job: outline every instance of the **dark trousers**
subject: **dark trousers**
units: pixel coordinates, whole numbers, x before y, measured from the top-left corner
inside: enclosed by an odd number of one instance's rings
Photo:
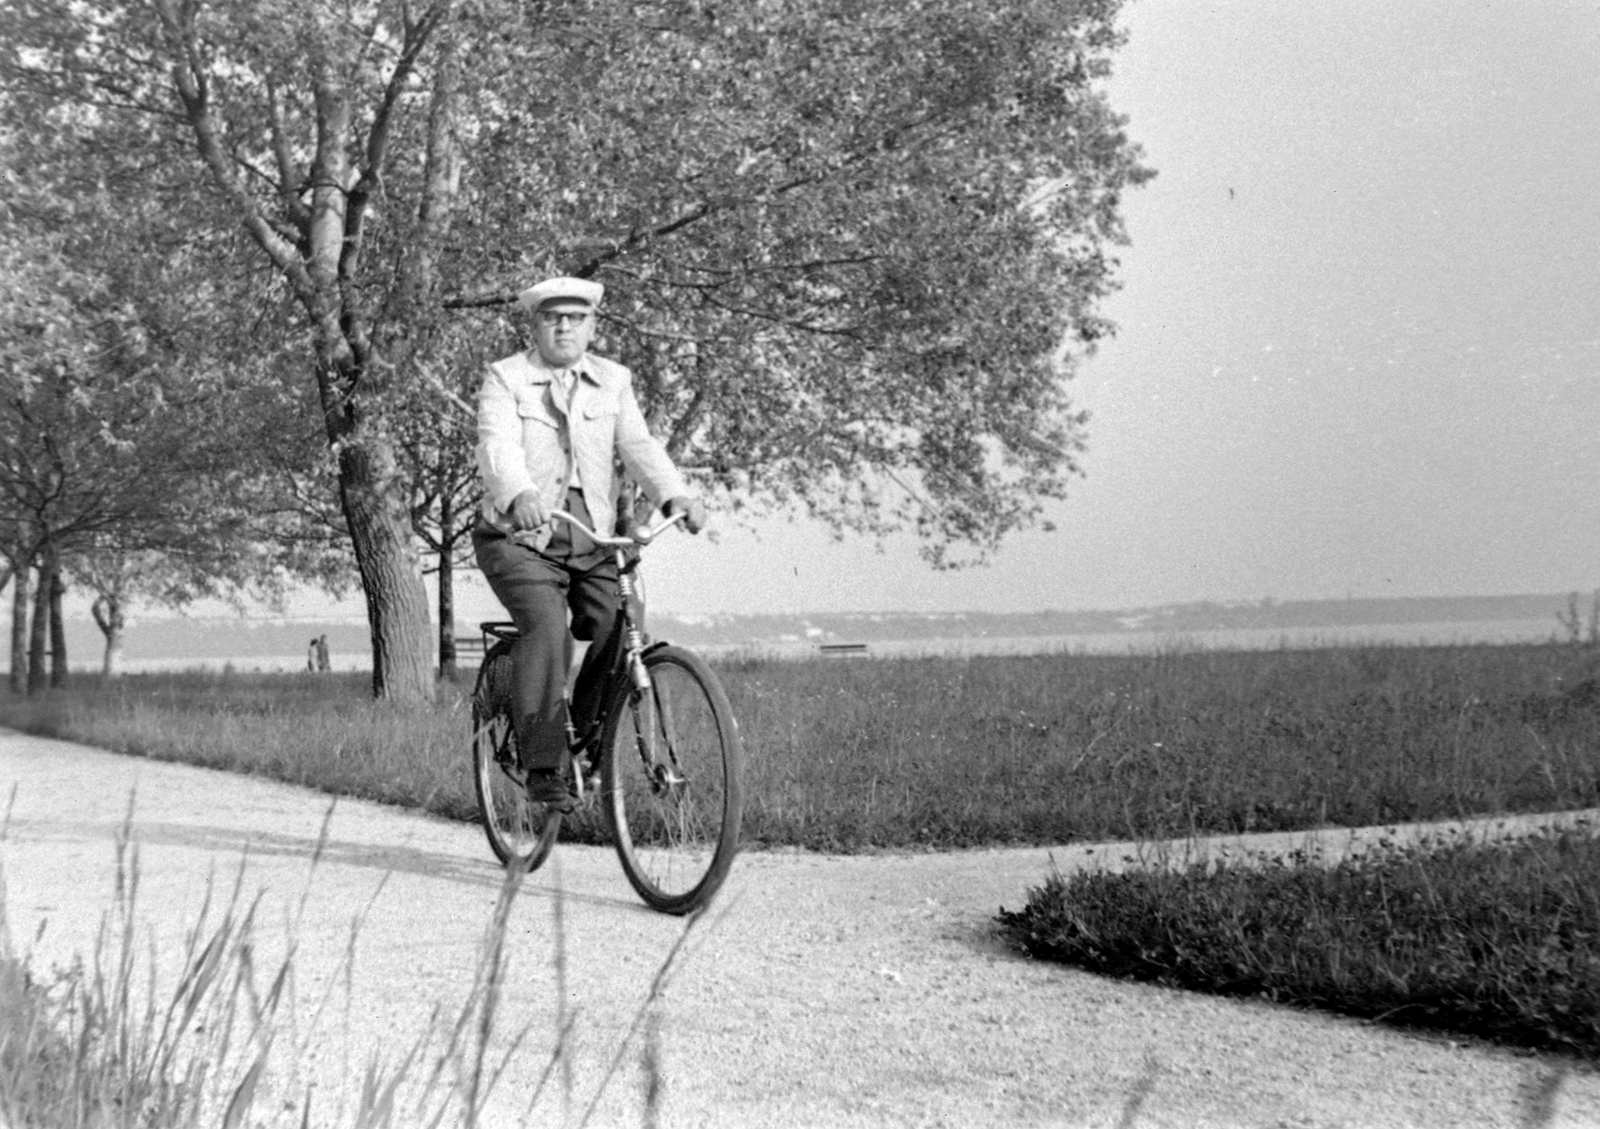
[[[617,564],[612,550],[597,547],[583,534],[570,534],[565,522],[556,522],[550,543],[539,552],[480,522],[472,534],[475,553],[482,574],[515,623],[521,636],[511,647],[514,682],[512,707],[525,769],[540,771],[560,769],[567,750],[569,707],[564,695],[572,639],[590,642],[574,686],[570,710],[572,725],[581,737],[595,721],[605,673],[611,668],[621,647]],[[589,514],[579,491],[570,491],[566,509],[588,522]]]

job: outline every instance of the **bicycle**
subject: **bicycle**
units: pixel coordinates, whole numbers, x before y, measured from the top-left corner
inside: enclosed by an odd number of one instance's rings
[[[655,910],[682,916],[705,904],[722,884],[735,856],[742,811],[742,746],[736,722],[721,682],[707,664],[692,652],[665,642],[646,642],[638,600],[641,549],[683,518],[682,512],[627,536],[605,537],[563,510],[551,514],[615,552],[619,570],[620,622],[624,643],[614,667],[602,673],[597,741],[581,739],[568,724],[567,780],[581,812],[599,805],[626,877],[639,896]],[[536,869],[547,859],[559,836],[562,813],[527,799],[511,706],[511,647],[519,636],[514,623],[482,622],[485,649],[472,696],[474,780],[484,829],[493,853],[504,864]]]

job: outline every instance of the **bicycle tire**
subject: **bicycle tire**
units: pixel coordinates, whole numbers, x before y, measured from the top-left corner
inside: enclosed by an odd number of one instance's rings
[[[742,810],[743,747],[727,696],[715,674],[698,656],[675,646],[662,645],[647,653],[644,660],[653,684],[647,692],[628,685],[616,698],[603,730],[602,805],[624,873],[639,896],[657,911],[682,916],[707,903],[724,882],[736,854]]]
[[[472,752],[474,784],[479,804],[480,820],[493,853],[503,865],[517,864],[532,872],[546,861],[559,835],[562,815],[526,799],[525,774],[521,771],[510,702],[511,664],[508,644],[496,644],[485,657],[479,671],[472,699]]]

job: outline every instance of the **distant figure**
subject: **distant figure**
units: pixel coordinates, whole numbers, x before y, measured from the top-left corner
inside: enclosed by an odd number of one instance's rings
[[[317,665],[318,653],[318,641],[315,637],[310,640],[308,649],[307,662],[307,672],[314,672],[318,669]]]
[[[325,633],[317,639],[314,644],[316,660],[316,669],[320,672],[327,672],[331,670],[329,647],[327,637]]]

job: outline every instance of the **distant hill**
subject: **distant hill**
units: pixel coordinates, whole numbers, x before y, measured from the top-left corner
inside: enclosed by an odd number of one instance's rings
[[[651,615],[653,633],[692,646],[787,646],[833,642],[913,642],[925,640],[1167,634],[1185,635],[1245,629],[1294,629],[1510,621],[1548,625],[1551,636],[1561,635],[1559,618],[1568,609],[1568,594],[1468,597],[1188,603],[1107,611],[1045,611],[1026,613],[825,613],[782,615]],[[303,655],[311,638],[326,633],[335,656],[366,655],[370,648],[365,621],[232,617],[181,617],[141,618],[128,630],[124,654],[130,660],[216,660]],[[97,663],[103,648],[102,636],[88,618],[68,620],[68,647],[74,666]],[[473,634],[473,625],[461,624],[458,634]]]

